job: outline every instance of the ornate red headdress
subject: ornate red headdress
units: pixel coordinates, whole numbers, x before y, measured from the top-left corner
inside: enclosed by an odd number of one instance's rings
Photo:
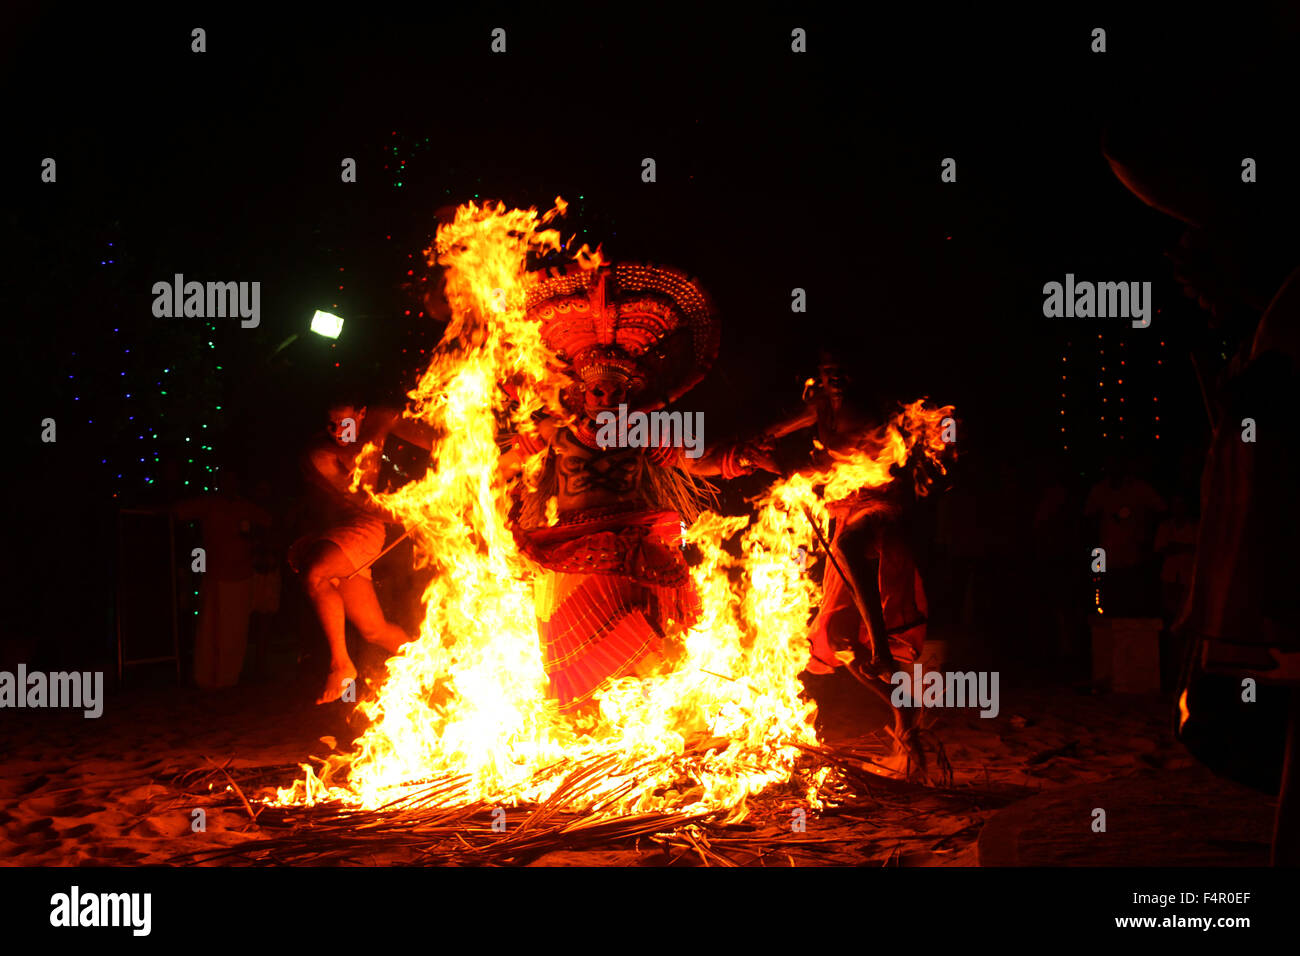
[[[712,303],[699,284],[677,269],[641,263],[615,263],[592,268],[571,267],[543,272],[526,293],[527,316],[541,323],[542,340],[566,366],[576,382],[561,393],[564,404],[572,413],[582,410],[582,383],[616,372],[629,380],[630,401],[640,408],[651,408],[672,402],[700,381],[716,358],[721,336]]]

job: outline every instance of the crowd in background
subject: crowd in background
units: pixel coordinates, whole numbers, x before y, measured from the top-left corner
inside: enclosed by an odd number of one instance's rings
[[[1198,521],[1193,509],[1194,490],[1175,480],[1152,478],[1149,465],[1140,458],[1114,455],[1090,472],[1064,460],[980,460],[977,452],[954,471],[952,486],[922,512],[914,530],[918,548],[926,553],[927,587],[931,597],[931,638],[948,641],[956,655],[973,665],[1047,672],[1081,681],[1089,677],[1090,623],[1100,618],[1158,618],[1166,629],[1177,619],[1190,582]],[[1167,641],[1161,670],[1176,672],[1179,649]]]

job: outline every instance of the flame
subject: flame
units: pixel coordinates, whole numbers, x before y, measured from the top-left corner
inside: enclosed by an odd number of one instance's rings
[[[814,705],[800,698],[798,675],[808,661],[806,635],[821,589],[804,570],[816,539],[809,518],[826,526],[828,502],[892,481],[891,467],[906,465],[915,449],[939,463],[941,419],[952,411],[912,403],[873,436],[868,449],[834,461],[827,471],[780,480],[758,501],[754,518],[703,513],[685,533],[701,557],[692,570],[704,607],[703,618],[682,638],[682,653],[668,672],[650,679],[622,678],[598,693],[600,717],[581,722],[563,716],[548,697],[531,592],[537,569],[519,553],[508,526],[509,493],[499,462],[502,433],[527,428],[534,411],[559,409],[555,358],[543,346],[537,325],[524,318],[527,254],[562,249],[557,230],[543,228],[564,210],[559,198],[547,214],[468,203],[441,227],[427,256],[445,267],[452,320],[405,413],[428,423],[440,437],[427,475],[391,494],[371,494],[412,530],[419,559],[437,570],[423,596],[425,615],[419,636],[391,658],[377,697],[357,705],[369,724],[350,752],[334,752],[319,769],[303,764],[304,777],[276,793],[276,804],[309,804],[327,799],[377,809],[435,781],[453,781],[440,797],[448,806],[483,801],[505,806],[539,802],[554,794],[570,768],[604,757],[600,777],[566,808],[602,816],[652,810],[722,810],[731,821],[745,817],[747,798],[775,784],[797,785],[814,808],[827,770],[801,771],[797,744],[815,744]],[[367,449],[353,479],[359,486],[378,449]],[[586,265],[604,260],[584,247],[576,256]],[[543,455],[536,455],[521,480],[536,472]],[[739,535],[740,556],[724,546]]]

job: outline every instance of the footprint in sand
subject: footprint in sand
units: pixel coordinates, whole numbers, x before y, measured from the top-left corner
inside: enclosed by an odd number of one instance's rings
[[[192,831],[192,818],[189,811],[176,810],[156,817],[151,816],[129,830],[129,836],[157,839],[173,839],[190,835]]]
[[[58,840],[58,835],[55,829],[51,818],[45,817],[24,824],[20,824],[6,828],[5,837],[15,844],[20,844],[30,849],[39,844]]]
[[[35,798],[23,802],[23,808],[30,813],[54,817],[84,817],[104,810],[105,806],[82,801],[86,795],[84,791],[78,789],[55,797]]]
[[[63,817],[86,817],[103,811],[107,808],[102,804],[84,803],[71,800],[66,803],[58,805],[52,812],[52,816]]]
[[[32,780],[19,784],[16,790],[16,796],[25,796],[43,788],[50,783],[50,778],[42,774]]]

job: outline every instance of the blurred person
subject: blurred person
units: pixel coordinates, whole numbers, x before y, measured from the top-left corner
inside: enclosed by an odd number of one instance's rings
[[[1167,504],[1147,482],[1133,474],[1125,461],[1114,455],[1107,461],[1104,477],[1091,488],[1084,507],[1085,516],[1097,520],[1098,543],[1105,553],[1105,573],[1103,577],[1103,606],[1108,614],[1123,617],[1139,616],[1148,612],[1153,602],[1151,582],[1147,580],[1151,554],[1151,535],[1156,517],[1167,510]]]
[[[1040,627],[1045,627],[1051,635],[1050,650],[1054,652],[1057,663],[1071,669],[1080,663],[1080,652],[1086,645],[1082,640],[1082,623],[1087,614],[1087,597],[1079,576],[1080,556],[1088,553],[1078,493],[1073,484],[1073,477],[1064,462],[1049,462],[1046,467],[1045,482],[1031,520],[1035,578],[1031,600],[1039,607]]]
[[[193,674],[196,685],[208,691],[232,687],[238,682],[243,667],[254,600],[254,529],[270,527],[273,518],[266,510],[244,497],[242,475],[233,467],[224,467],[220,472],[220,492],[182,500],[171,507],[171,511],[179,521],[199,521],[205,562],[200,591],[200,607],[194,649]]]
[[[1169,516],[1161,522],[1157,529],[1154,547],[1162,559],[1160,576],[1162,591],[1162,606],[1167,624],[1175,620],[1182,609],[1190,584],[1194,567],[1197,520],[1191,515],[1188,497],[1180,493],[1171,498]]]
[[[1247,136],[1259,147],[1284,134],[1277,115],[1249,115],[1256,98],[1215,88],[1223,103],[1210,96],[1189,96],[1109,129],[1103,144],[1104,155],[1120,182],[1144,203],[1184,223],[1183,236],[1168,255],[1185,294],[1209,314],[1208,325],[1225,337],[1235,328],[1241,341],[1211,399],[1212,440],[1202,473],[1200,518],[1188,597],[1173,630],[1189,642],[1176,719],[1177,737],[1215,771],[1278,795],[1273,840],[1273,865],[1300,865],[1300,595],[1294,583],[1300,574],[1295,544],[1300,534],[1300,513],[1295,494],[1300,476],[1288,414],[1300,368],[1300,254],[1293,237],[1300,200],[1289,177],[1247,189],[1218,171],[1241,160],[1236,146],[1219,146]],[[1195,105],[1191,115],[1166,116],[1182,102]],[[1255,683],[1257,695],[1243,701],[1243,680]],[[1257,430],[1249,441],[1243,431],[1248,418]]]

